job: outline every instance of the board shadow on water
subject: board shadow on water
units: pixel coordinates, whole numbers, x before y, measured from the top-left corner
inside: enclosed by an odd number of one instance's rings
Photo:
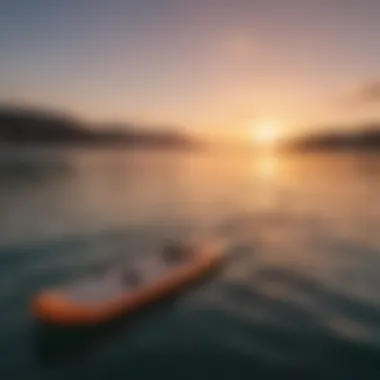
[[[124,334],[149,318],[162,312],[167,308],[174,307],[175,299],[174,297],[169,300],[152,305],[147,309],[138,312],[131,316],[123,316],[103,324],[95,326],[57,326],[39,321],[35,321],[33,327],[32,335],[34,349],[38,363],[43,367],[48,367],[61,364],[65,364],[68,361],[74,361],[82,358],[105,346],[122,333]]]

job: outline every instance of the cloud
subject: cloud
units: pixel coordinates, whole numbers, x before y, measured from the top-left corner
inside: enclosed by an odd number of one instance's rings
[[[380,104],[380,78],[379,78],[364,82],[355,89],[343,97],[343,103],[348,106],[361,107],[369,106],[377,104]]]
[[[380,79],[378,79],[367,83],[361,87],[359,92],[358,93],[358,100],[364,103],[364,104],[380,102]]]

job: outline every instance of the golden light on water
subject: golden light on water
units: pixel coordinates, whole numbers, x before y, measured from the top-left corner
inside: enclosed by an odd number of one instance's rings
[[[279,159],[277,155],[273,153],[268,153],[270,154],[262,154],[257,157],[256,158],[256,166],[255,168],[259,177],[264,180],[273,178],[275,176],[278,169],[279,162],[278,161]]]

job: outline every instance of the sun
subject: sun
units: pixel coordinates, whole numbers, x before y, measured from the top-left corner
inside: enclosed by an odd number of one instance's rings
[[[261,147],[272,147],[277,144],[280,137],[278,124],[273,123],[266,122],[268,123],[262,123],[253,125],[251,131],[253,142],[257,145]]]

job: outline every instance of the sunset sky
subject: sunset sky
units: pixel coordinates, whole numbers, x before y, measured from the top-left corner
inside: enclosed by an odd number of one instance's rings
[[[41,0],[2,0],[0,6],[0,102],[19,102],[50,107],[71,112],[90,121],[137,121],[184,126],[191,130],[215,133],[239,133],[262,123],[275,123],[284,134],[303,132],[312,127],[340,123],[352,124],[366,120],[380,119],[380,34],[380,0],[134,0],[67,0],[63,1]]]

